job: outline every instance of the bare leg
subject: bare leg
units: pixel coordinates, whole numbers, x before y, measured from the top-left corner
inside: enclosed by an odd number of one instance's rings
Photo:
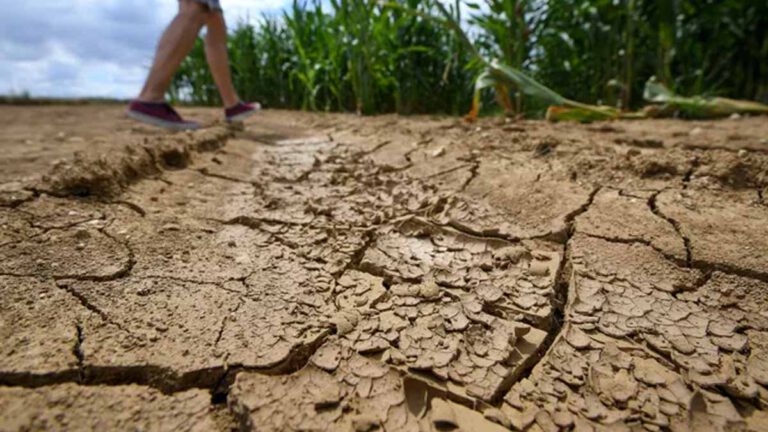
[[[227,41],[226,25],[223,15],[220,11],[213,11],[207,15],[206,21],[207,31],[205,39],[205,49],[207,61],[212,75],[221,95],[222,101],[225,107],[231,107],[237,104],[240,100],[233,85],[232,80],[226,43]]]
[[[190,0],[179,0],[179,12],[164,33],[159,42],[153,64],[146,82],[138,98],[141,102],[162,102],[178,67],[194,46],[195,41],[206,19],[206,15],[211,15],[204,5]]]

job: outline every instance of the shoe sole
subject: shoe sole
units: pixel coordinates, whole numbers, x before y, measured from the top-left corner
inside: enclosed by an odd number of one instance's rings
[[[200,126],[195,124],[183,124],[167,121],[148,115],[138,112],[128,110],[127,115],[133,119],[148,124],[169,130],[178,131],[195,130],[200,128]]]
[[[241,121],[250,117],[261,111],[261,106],[256,106],[255,109],[230,117],[226,118],[227,122],[236,122]]]

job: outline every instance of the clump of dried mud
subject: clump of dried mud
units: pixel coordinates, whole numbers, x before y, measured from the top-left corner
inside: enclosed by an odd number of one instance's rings
[[[695,124],[657,121],[584,126],[486,121],[471,127],[454,120],[350,117],[268,112],[234,135],[224,129],[142,143],[91,166],[84,159],[54,168],[42,187],[29,189],[12,182],[0,186],[0,336],[0,430],[140,429],[149,430],[446,430],[497,431],[620,430],[768,430],[768,207],[764,201],[768,152],[760,144],[768,129],[753,119]]]

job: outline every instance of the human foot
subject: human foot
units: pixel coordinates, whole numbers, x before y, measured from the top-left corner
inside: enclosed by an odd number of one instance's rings
[[[136,100],[131,102],[128,108],[127,115],[135,120],[163,128],[177,131],[198,129],[200,126],[197,122],[185,121],[169,104],[164,102],[159,103],[145,102]]]
[[[225,113],[226,121],[230,122],[241,121],[249,117],[259,111],[261,108],[260,104],[256,103],[249,103],[239,102],[239,103],[229,108],[225,108]]]

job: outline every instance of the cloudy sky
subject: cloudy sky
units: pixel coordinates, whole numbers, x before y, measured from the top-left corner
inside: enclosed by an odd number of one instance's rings
[[[0,0],[0,94],[17,94],[27,91],[34,96],[71,97],[91,96],[129,98],[135,95],[140,88],[153,54],[154,47],[165,26],[172,18],[177,8],[177,0]],[[221,0],[229,23],[267,13],[278,13],[291,0]]]

